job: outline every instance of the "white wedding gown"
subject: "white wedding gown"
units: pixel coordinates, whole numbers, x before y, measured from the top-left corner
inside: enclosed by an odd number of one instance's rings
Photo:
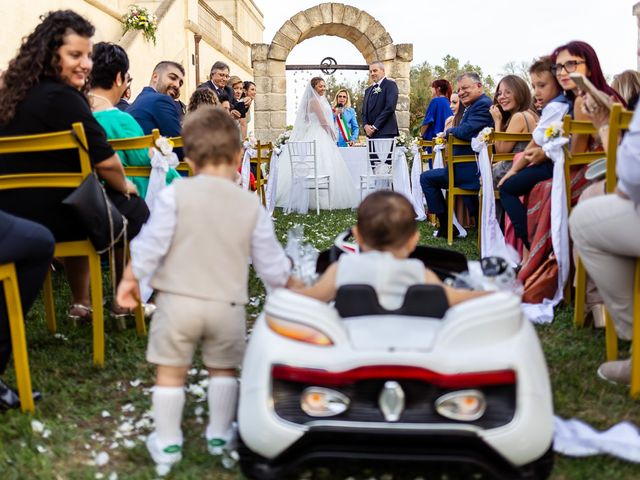
[[[323,189],[319,193],[321,209],[344,209],[357,207],[359,199],[351,174],[342,157],[335,141],[327,131],[328,127],[335,130],[331,108],[325,97],[317,95],[309,85],[303,96],[294,128],[290,137],[289,141],[316,141],[316,152],[317,172],[318,176],[329,175],[329,191]],[[315,191],[311,189],[308,193],[308,205],[302,205],[301,209],[299,199],[289,199],[292,186],[292,174],[288,148],[285,144],[279,157],[276,205],[285,208],[292,206],[294,210],[306,213],[306,209],[316,209]],[[320,110],[310,108],[308,104],[315,101],[316,108],[319,104]],[[302,197],[306,203],[306,192]],[[308,173],[313,176],[313,171]]]

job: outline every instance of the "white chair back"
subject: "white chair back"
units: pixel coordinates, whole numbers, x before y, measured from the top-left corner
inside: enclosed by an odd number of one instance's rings
[[[320,211],[320,201],[319,194],[320,190],[326,190],[329,198],[329,209],[330,207],[330,184],[329,175],[319,175],[317,167],[316,144],[316,140],[311,141],[290,141],[286,143],[289,155],[291,171],[291,189],[289,195],[289,202],[285,212],[296,211],[302,213],[306,213],[309,205],[309,195],[308,190],[313,189],[315,192],[316,211],[318,215]]]
[[[394,160],[395,138],[375,139],[371,139],[367,138],[367,161],[366,170],[369,174],[361,176],[360,189],[362,198],[366,190],[367,194],[372,188],[376,189],[383,188],[393,189],[393,172]]]

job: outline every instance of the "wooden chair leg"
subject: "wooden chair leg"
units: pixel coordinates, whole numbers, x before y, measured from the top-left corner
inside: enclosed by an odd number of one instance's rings
[[[618,356],[618,340],[617,335],[613,321],[608,311],[605,308],[605,335],[606,355],[607,361],[617,360]]]
[[[93,314],[92,316],[93,320],[93,361],[96,366],[104,367],[104,355],[105,351],[104,340],[104,321],[103,298],[103,291],[100,262],[100,257],[96,254],[92,254],[88,256],[89,260],[90,278],[91,295]]]
[[[51,267],[47,272],[43,286],[43,300],[48,329],[51,333],[55,333],[57,329],[55,310],[53,294],[52,278],[51,271]]]
[[[576,281],[574,305],[574,324],[576,328],[582,328],[584,325],[584,317],[585,313],[584,309],[585,305],[586,285],[586,271],[579,255],[576,262]]]
[[[640,397],[640,259],[637,259],[634,275],[633,292],[634,290],[632,324],[633,326],[631,356],[631,378],[630,397],[635,398]]]
[[[10,264],[5,266],[9,271],[9,275],[4,278],[4,290],[6,301],[6,306],[9,319],[16,380],[21,406],[22,412],[35,412],[35,407],[32,394],[32,389],[25,332],[24,319],[19,292],[14,264]]]
[[[145,320],[144,309],[141,302],[138,303],[134,310],[134,314],[137,334],[142,337],[146,335],[146,325]]]
[[[454,201],[455,195],[451,192],[451,188],[447,195],[447,208],[448,212],[447,219],[447,241],[448,245],[453,245],[453,223]],[[443,228],[442,224],[439,228]]]

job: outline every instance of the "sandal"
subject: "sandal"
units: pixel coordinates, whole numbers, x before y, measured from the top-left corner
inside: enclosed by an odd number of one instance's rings
[[[129,317],[133,315],[133,310],[128,308],[122,307],[114,303],[111,307],[110,314],[111,319],[118,319],[125,318]]]
[[[92,320],[92,308],[88,306],[81,304],[72,304],[68,312],[67,317],[72,320]]]

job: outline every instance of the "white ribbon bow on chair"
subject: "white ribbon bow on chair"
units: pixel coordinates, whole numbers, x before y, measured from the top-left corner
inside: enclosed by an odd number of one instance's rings
[[[416,213],[416,220],[421,221],[425,219],[426,217],[424,206],[425,202],[424,197],[420,183],[420,176],[422,172],[421,163],[422,162],[418,148],[415,144],[410,148],[413,156],[413,161],[410,174],[411,186],[411,202]]]
[[[279,161],[279,157],[282,151],[280,147],[275,147],[271,156],[269,164],[269,174],[267,178],[266,195],[266,208],[270,215],[272,216],[276,205],[277,189],[278,175]]]
[[[244,144],[245,150],[241,167],[241,171],[242,187],[244,190],[248,190],[250,186],[250,162],[251,158],[256,156],[257,152],[251,145],[251,141],[245,141]]]
[[[504,258],[514,266],[518,263],[519,259],[515,250],[507,246],[496,215],[492,170],[491,161],[489,157],[487,144],[484,138],[486,134],[483,130],[477,137],[471,139],[471,147],[477,154],[476,156],[480,172],[482,183],[482,198],[481,237],[480,253],[482,257],[496,256]]]
[[[170,168],[174,168],[178,166],[179,162],[177,155],[172,150],[171,145],[166,148],[160,143],[164,137],[162,137],[156,142],[159,147],[152,147],[153,154],[151,161],[151,172],[145,201],[151,213],[157,196],[166,186],[166,176]]]

